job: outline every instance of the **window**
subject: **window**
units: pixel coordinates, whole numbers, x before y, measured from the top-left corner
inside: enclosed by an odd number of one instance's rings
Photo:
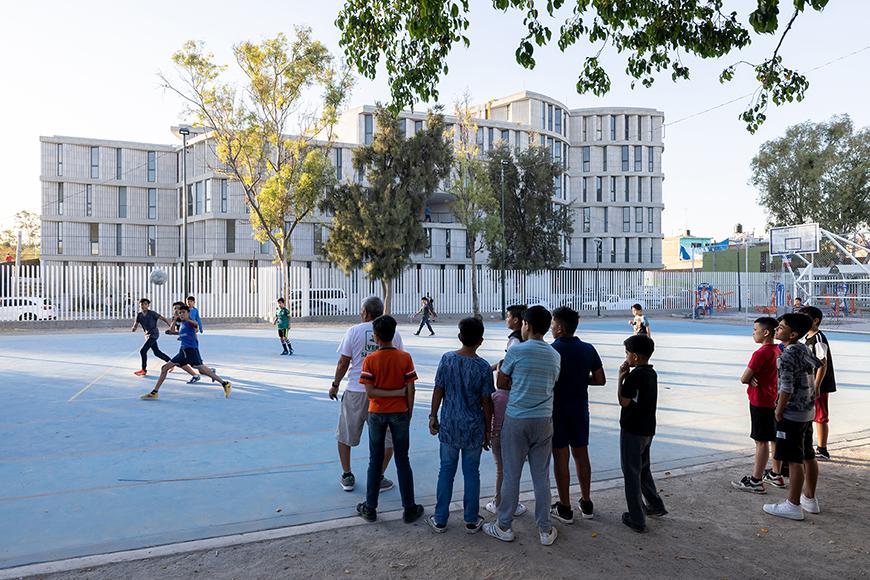
[[[415,134],[421,132],[423,129],[423,121],[421,120],[415,120],[414,123],[414,130]]]
[[[587,257],[588,255],[588,240],[587,238],[583,238],[582,243],[582,262],[585,262],[584,263],[588,261]]]
[[[630,126],[629,115],[625,115],[623,116],[624,120],[624,132],[623,139],[625,140],[629,140],[630,138]]]
[[[189,216],[193,215],[193,184],[187,185],[187,215]]]
[[[630,260],[630,238],[625,238],[624,241],[624,262],[629,264]]]
[[[602,117],[597,115],[593,116],[595,127],[595,137],[598,141],[602,140]]]
[[[554,177],[554,196],[560,198],[562,197],[562,176],[558,175]]]
[[[649,120],[648,139],[651,143],[653,140],[653,117],[650,117]]]
[[[621,171],[629,171],[629,145],[621,145]]]
[[[516,154],[519,154],[521,145],[520,142],[520,131],[515,129],[514,134],[514,149]]]
[[[57,230],[56,234],[57,241],[56,252],[59,256],[63,254],[63,222],[56,222]]]
[[[642,139],[642,118],[639,114],[637,117],[637,139],[640,140]]]
[[[583,207],[583,233],[587,233],[591,231],[591,209],[588,207]]]
[[[630,199],[630,177],[626,176],[624,178],[624,201],[629,203]]]
[[[581,117],[582,137],[582,141],[587,141],[587,128],[588,118],[586,117]]]
[[[59,143],[56,146],[56,176],[63,176],[63,144]]]
[[[547,104],[545,102],[541,101],[541,127],[542,131],[546,129]]]
[[[99,179],[99,147],[90,147],[90,177],[93,179]]]
[[[582,172],[589,172],[590,168],[591,162],[590,163],[591,150],[590,146],[584,146],[582,152]]]
[[[609,229],[609,208],[604,206],[603,211],[603,231],[608,233]]]
[[[563,162],[563,166],[567,171],[569,164],[569,148],[567,143],[563,143],[562,146],[563,151],[562,156]]]
[[[638,238],[637,240],[638,244],[637,253],[637,258],[638,262],[642,262],[643,253],[643,249],[644,239],[642,238]]]
[[[631,228],[630,219],[631,219],[630,214],[630,207],[623,207],[623,227],[622,232],[630,232]]]
[[[547,120],[547,131],[553,131],[553,127],[554,107],[553,105],[548,105],[547,110],[548,115]]]
[[[648,154],[647,152],[648,160],[648,172],[653,173],[654,171],[654,147],[651,146],[647,147]]]
[[[123,150],[120,148],[115,148],[115,162],[116,166],[115,171],[115,180],[123,180]]]
[[[610,202],[616,202],[616,198],[617,178],[614,176],[610,176]]]
[[[314,224],[314,253],[319,256],[323,255],[324,233],[325,227],[321,225]]]
[[[643,208],[635,208],[635,232],[643,232]]]
[[[335,149],[336,180],[341,181],[343,178],[343,151],[341,147]]]
[[[616,237],[608,239],[610,250],[610,262],[615,264],[616,260]]]
[[[59,182],[57,185],[57,215],[63,215],[64,211],[64,190],[63,183]]]
[[[90,223],[89,226],[90,255],[95,256],[99,255],[99,223]]]
[[[654,262],[654,249],[652,240],[650,241],[649,256],[649,262],[652,263]]]
[[[638,176],[637,181],[637,201],[642,203],[643,199],[643,185],[644,181],[642,177]]]
[[[426,233],[426,244],[425,257],[430,258],[432,257],[432,229],[427,227],[425,231]]]
[[[495,145],[495,132],[494,128],[490,127],[487,130],[487,151],[492,150]]]
[[[476,145],[479,151],[483,151],[484,145],[484,127],[478,127],[476,134]]]
[[[156,151],[147,151],[147,182],[156,182]]]
[[[596,202],[603,202],[602,179],[603,179],[600,175],[595,178],[596,182]]]
[[[270,243],[269,241],[265,241],[263,242],[259,242],[259,246],[260,254],[267,255],[271,252],[269,247]]]
[[[466,245],[466,258],[471,259],[474,248],[474,241],[468,231],[466,231],[465,241]]]
[[[610,139],[614,141],[616,140],[616,125],[617,127],[616,115],[610,115]]]
[[[223,213],[227,213],[228,209],[228,179],[220,179],[220,211]]]
[[[562,108],[555,108],[555,123],[554,128],[555,132],[559,134],[563,134],[562,123]]]
[[[588,182],[589,178],[582,178],[582,199],[585,204],[588,200]]]
[[[203,184],[202,180],[195,183],[195,214],[198,215],[203,213]]]
[[[209,179],[204,181],[205,193],[205,200],[204,209],[205,213],[210,213],[212,208],[212,203],[211,180]]]
[[[226,246],[226,253],[229,254],[235,253],[236,249],[236,220],[225,220],[226,228],[225,232]]]
[[[373,118],[371,114],[363,114],[364,120],[364,139],[363,141],[365,145],[371,144],[373,139]]]
[[[654,208],[647,208],[647,229],[648,233],[654,233]]]
[[[603,146],[602,149],[602,171],[606,172],[608,169],[607,148],[607,146]]]
[[[156,254],[156,226],[150,225],[147,228],[146,253],[147,257],[154,257]]]
[[[361,166],[357,172],[357,173],[356,177],[359,184],[363,184],[365,177],[365,168]]]
[[[157,219],[157,190],[154,188],[148,188],[147,193],[147,219]]]
[[[445,230],[445,258],[451,258],[451,230],[447,229],[449,230]]]
[[[642,171],[642,146],[636,145],[634,148],[634,171],[638,172]]]
[[[120,186],[118,189],[118,218],[127,218],[127,188],[124,186]]]
[[[123,228],[122,224],[115,224],[115,250],[117,256],[121,256],[123,248]]]
[[[85,210],[85,216],[93,216],[93,184],[87,184],[86,187]]]
[[[509,139],[510,131],[506,129],[502,129],[500,133],[500,138],[503,143],[506,147],[509,143]]]

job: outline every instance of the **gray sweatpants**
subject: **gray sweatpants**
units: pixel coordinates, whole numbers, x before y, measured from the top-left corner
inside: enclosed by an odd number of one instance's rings
[[[552,527],[550,520],[550,462],[552,451],[553,426],[551,417],[541,418],[518,419],[505,416],[501,434],[501,453],[504,475],[501,488],[501,501],[498,506],[497,519],[500,529],[510,530],[519,499],[519,488],[524,462],[528,459],[535,496],[535,519],[540,531],[549,533]]]

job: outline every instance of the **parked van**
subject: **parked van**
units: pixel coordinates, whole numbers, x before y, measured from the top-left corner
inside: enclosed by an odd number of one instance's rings
[[[37,297],[5,297],[0,299],[0,320],[7,321],[46,320],[52,320],[56,318],[55,310],[50,300]]]

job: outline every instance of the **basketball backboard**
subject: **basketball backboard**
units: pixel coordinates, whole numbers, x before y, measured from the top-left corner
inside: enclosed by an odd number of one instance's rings
[[[771,228],[769,232],[770,238],[770,255],[814,254],[818,252],[820,236],[819,227],[817,223]]]

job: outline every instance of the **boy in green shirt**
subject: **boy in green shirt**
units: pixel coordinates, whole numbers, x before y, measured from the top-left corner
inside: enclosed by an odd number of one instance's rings
[[[280,355],[293,355],[293,350],[288,338],[288,332],[290,325],[290,318],[289,311],[286,307],[284,298],[282,297],[277,300],[278,307],[275,312],[275,317],[274,324],[277,325],[278,335],[282,345],[283,351]]]

